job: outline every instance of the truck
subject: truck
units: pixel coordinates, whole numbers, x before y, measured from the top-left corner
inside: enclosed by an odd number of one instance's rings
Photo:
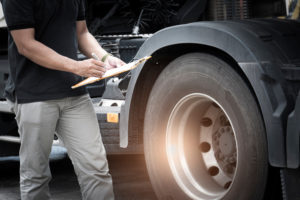
[[[300,129],[300,24],[299,19],[300,1],[293,0],[132,0],[86,0],[86,18],[89,29],[105,50],[127,62],[147,56],[153,57],[132,71],[86,86],[94,103],[104,144],[108,154],[144,154],[148,173],[157,198],[165,200],[181,200],[186,199],[209,200],[222,199],[226,200],[299,199]],[[0,152],[1,156],[17,154],[19,141],[16,123],[5,99],[1,95],[0,110]],[[0,88],[2,92],[10,69],[7,59],[7,31],[2,13],[0,12]],[[78,52],[78,59],[85,58]],[[60,143],[54,138],[55,143]]]

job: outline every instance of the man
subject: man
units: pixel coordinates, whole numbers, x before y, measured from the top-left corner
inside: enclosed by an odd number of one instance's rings
[[[51,176],[48,162],[55,131],[63,142],[73,163],[81,189],[83,199],[96,200],[104,199],[106,200],[113,199],[112,179],[109,173],[105,150],[101,138],[96,116],[90,99],[84,87],[72,90],[71,86],[80,81],[84,77],[101,77],[107,68],[111,68],[125,64],[120,60],[110,55],[101,48],[93,36],[89,33],[86,25],[84,0],[1,0],[9,32],[9,47],[8,45],[10,68],[10,74],[5,91],[5,97],[12,102],[18,125],[21,140],[20,155],[20,179],[21,199],[26,200],[44,200],[50,198],[48,186]],[[94,52],[103,62],[93,59],[89,59],[82,61],[77,61],[77,48],[89,58]]]

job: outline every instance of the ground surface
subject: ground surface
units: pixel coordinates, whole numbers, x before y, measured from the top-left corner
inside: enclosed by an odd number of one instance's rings
[[[112,175],[114,184],[114,189],[116,200],[157,200],[150,183],[146,170],[144,158],[142,155],[121,155],[117,156],[108,156],[110,171]],[[52,181],[50,183],[50,187],[53,200],[80,200],[81,198],[79,187],[70,161],[66,155],[65,149],[60,147],[55,147],[52,151],[50,164],[53,177]],[[0,200],[20,200],[19,189],[19,157],[5,157],[0,159]],[[277,171],[269,171],[269,172],[273,178],[269,180],[268,187],[264,200],[282,200],[281,193],[279,174]],[[273,184],[277,182],[279,183],[274,185]]]
[[[144,157],[140,155],[131,156],[126,156],[108,156],[109,164],[114,184],[114,189],[116,200],[157,200],[151,186],[148,176],[146,172]],[[63,149],[59,148],[55,148],[52,152],[51,157],[51,162],[50,164],[53,178],[50,184],[50,187],[53,200],[81,200],[79,188],[72,166]],[[19,161],[18,157],[6,157],[0,159],[0,200],[16,200],[20,199],[19,190]]]

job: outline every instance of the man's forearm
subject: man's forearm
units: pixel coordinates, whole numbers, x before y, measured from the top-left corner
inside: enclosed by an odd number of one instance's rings
[[[39,42],[35,40],[31,40],[21,47],[18,48],[19,52],[26,57],[32,61],[40,65],[41,66],[51,69],[63,71],[72,72],[74,73],[74,66],[76,63],[76,61],[67,57],[61,55],[56,52],[50,48]]]
[[[86,56],[90,58],[91,58],[92,53],[94,53],[101,59],[107,52],[101,47],[96,39],[95,39],[93,35],[92,36],[89,32],[85,32],[81,34],[78,37],[79,50]]]
[[[80,21],[78,22],[77,23],[77,35],[79,47],[79,49],[82,53],[88,57],[92,57],[92,53],[95,53],[100,60],[105,63],[105,68],[108,69],[119,67],[125,64],[123,61],[118,58],[109,55],[100,45],[93,35],[89,33],[88,29],[87,29],[85,21]]]

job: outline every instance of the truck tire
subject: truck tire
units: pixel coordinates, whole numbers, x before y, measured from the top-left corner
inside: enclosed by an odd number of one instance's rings
[[[258,106],[250,90],[240,76],[229,64],[214,56],[202,53],[189,53],[174,60],[164,69],[157,79],[153,87],[146,107],[144,131],[144,150],[147,167],[150,179],[158,199],[175,200],[193,199],[202,200],[222,199],[229,200],[258,200],[263,198],[267,177],[268,164],[267,159],[267,146],[264,126]]]
[[[13,114],[7,113],[0,113],[0,136],[3,135],[18,136],[18,128],[17,123]]]
[[[7,113],[0,113],[0,136],[19,136],[18,132],[18,128],[17,123],[13,114]],[[4,141],[0,141],[0,157],[7,156],[14,156],[19,154],[19,150],[20,144],[16,143],[13,143]]]

